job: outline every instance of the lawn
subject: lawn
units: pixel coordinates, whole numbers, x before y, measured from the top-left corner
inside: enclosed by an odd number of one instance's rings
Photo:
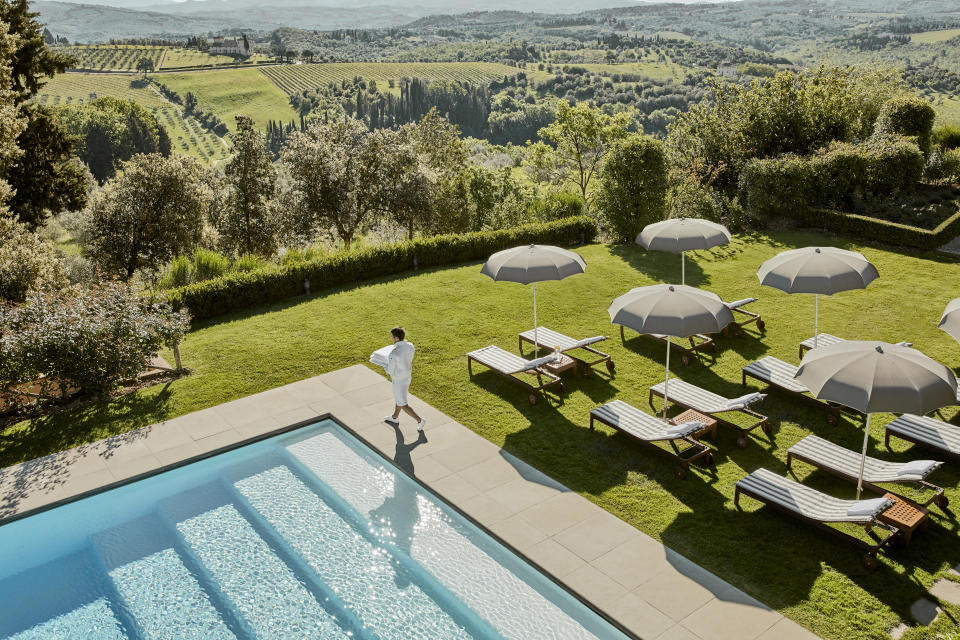
[[[856,547],[742,498],[740,512],[732,504],[734,481],[760,466],[785,474],[786,448],[812,432],[855,450],[862,439],[862,420],[846,414],[836,426],[829,425],[824,411],[775,394],[757,406],[773,423],[772,441],[758,433],[744,450],[736,447],[734,432],[720,429],[716,470],[695,469],[685,481],[675,479],[671,462],[604,427],[588,430],[588,410],[615,397],[645,408],[648,388],[663,378],[663,348],[630,333],[623,344],[605,312],[611,299],[635,286],[679,278],[679,256],[645,252],[634,246],[590,245],[579,249],[588,266],[586,274],[538,287],[540,322],[573,336],[611,335],[603,345],[618,364],[613,379],[600,370],[592,378],[567,379],[567,394],[529,405],[524,391],[478,366],[473,381],[468,377],[464,353],[490,343],[515,350],[517,332],[531,327],[530,287],[491,281],[479,274],[479,264],[409,273],[204,323],[191,332],[181,348],[191,376],[108,403],[21,425],[0,435],[0,467],[356,363],[365,363],[370,352],[386,343],[390,326],[403,323],[418,350],[412,391],[470,428],[827,639],[888,638],[887,632],[901,620],[910,621],[909,608],[946,569],[960,562],[960,536],[955,516],[932,507],[930,529],[914,538],[912,546],[882,554],[880,568],[872,574],[861,567]],[[866,289],[821,299],[820,330],[847,337],[911,341],[928,355],[953,367],[960,362],[960,345],[935,327],[946,301],[956,296],[960,265],[950,260],[848,245],[844,240],[806,232],[782,232],[737,239],[728,247],[687,256],[687,281],[732,300],[754,295],[767,324],[766,334],[720,339],[717,357],[675,369],[678,376],[721,393],[740,396],[740,367],[766,354],[797,362],[797,343],[812,333],[813,299],[760,288],[754,274],[760,262],[786,248],[827,243],[862,250],[877,266],[882,277]],[[882,448],[883,425],[893,417],[880,414],[873,419],[871,454],[897,460],[937,456],[896,442],[892,453]],[[793,470],[803,481],[839,496],[853,496],[854,487],[798,463]],[[905,638],[931,638],[959,631],[960,608],[947,605],[934,627],[911,629]],[[945,488],[954,505],[960,504],[960,465],[953,461],[930,477]]]
[[[916,33],[910,35],[911,42],[916,43],[936,43],[945,41],[957,37],[960,33],[960,29],[943,29]]]
[[[183,96],[192,91],[197,96],[201,108],[216,113],[233,132],[236,128],[235,115],[244,114],[253,118],[258,129],[264,130],[269,120],[291,121],[299,118],[289,104],[288,97],[272,83],[256,68],[199,71],[176,73],[167,73],[157,76],[158,80]]]

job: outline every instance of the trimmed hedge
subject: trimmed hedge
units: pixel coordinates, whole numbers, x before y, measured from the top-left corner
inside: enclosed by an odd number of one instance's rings
[[[485,258],[497,251],[514,246],[533,243],[571,245],[593,241],[597,232],[596,222],[590,217],[580,216],[547,223],[525,225],[514,229],[435,236],[347,252],[341,252],[314,260],[275,268],[231,274],[167,291],[161,295],[176,309],[187,308],[194,320],[205,319],[255,306],[277,302],[304,293],[304,280],[309,280],[311,292],[340,285],[407,271],[412,269],[464,262]]]
[[[957,212],[932,231],[915,227],[864,216],[820,209],[801,212],[800,219],[809,226],[827,229],[864,239],[879,241],[884,243],[928,250],[936,249],[960,235],[960,207]]]

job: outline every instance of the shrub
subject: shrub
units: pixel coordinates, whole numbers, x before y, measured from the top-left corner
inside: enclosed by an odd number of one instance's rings
[[[585,211],[585,205],[582,197],[578,194],[567,191],[549,193],[549,194],[532,202],[529,209],[529,215],[533,220],[545,222],[584,215]]]
[[[925,250],[932,250],[945,244],[960,234],[960,210],[932,231],[875,218],[823,209],[809,209],[800,213],[799,218],[807,225],[831,230],[853,236],[859,239],[874,240],[890,244],[912,247]]]
[[[681,181],[672,187],[667,198],[667,218],[687,217],[694,218],[700,218],[719,222],[722,217],[722,206],[718,200],[716,192],[711,188],[701,184],[693,176]]]
[[[598,203],[604,219],[618,241],[631,242],[647,224],[660,220],[665,217],[668,186],[666,153],[662,141],[642,136],[633,136],[615,145],[604,161],[599,188]]]
[[[260,257],[250,254],[244,254],[231,264],[231,271],[240,272],[245,272],[254,271],[260,269],[266,268],[272,263]]]
[[[164,296],[174,308],[186,308],[195,319],[204,319],[258,305],[271,303],[299,295],[304,292],[304,280],[309,279],[311,291],[407,271],[415,267],[430,267],[485,258],[498,250],[523,244],[540,243],[567,245],[593,241],[598,227],[593,219],[585,216],[503,230],[435,236],[348,252],[344,251],[305,262],[293,262],[277,268],[232,274],[166,292]]]
[[[817,188],[814,178],[814,165],[806,158],[790,154],[774,158],[753,159],[746,163],[741,173],[739,185],[739,193],[746,209],[752,215],[761,219],[770,219],[783,217],[792,218],[797,210],[810,206],[811,201],[819,199],[819,194],[813,193]]]
[[[184,286],[193,282],[193,265],[190,256],[178,256],[168,265],[167,269],[158,282],[159,287],[165,289]]]
[[[57,292],[46,290],[29,293],[23,305],[0,307],[0,389],[8,389],[18,384],[41,378],[42,396],[62,395],[72,388],[96,395],[107,393],[116,388],[125,380],[134,378],[143,371],[161,346],[172,346],[182,340],[188,328],[189,318],[184,311],[173,311],[167,303],[147,301],[134,286],[110,280],[86,289],[76,287]]]
[[[917,145],[925,156],[929,155],[931,148],[931,141],[933,125],[936,118],[936,113],[932,106],[925,100],[915,95],[903,95],[892,98],[883,104],[874,129],[874,134],[907,136],[917,138]]]
[[[214,251],[202,248],[198,248],[194,250],[192,258],[192,282],[198,282],[218,277],[227,273],[230,268],[230,263],[229,258]]]
[[[960,148],[960,126],[948,125],[944,125],[933,131],[932,136],[934,143],[943,150],[950,150]]]
[[[937,149],[931,153],[924,170],[924,177],[931,182],[939,184],[953,184],[960,183],[960,149]]]
[[[882,135],[873,137],[864,144],[871,158],[868,166],[867,185],[870,194],[882,197],[904,192],[911,192],[922,177],[925,163],[924,156],[917,144],[902,136],[890,136]]]
[[[41,287],[58,287],[66,285],[66,272],[61,259],[50,243],[44,241],[36,234],[32,233],[26,225],[17,222],[0,211],[0,300],[10,300],[18,302],[24,300],[29,290]]]

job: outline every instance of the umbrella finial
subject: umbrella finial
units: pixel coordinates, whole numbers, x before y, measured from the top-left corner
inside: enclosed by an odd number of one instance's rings
[[[669,291],[674,292],[675,290],[674,286],[673,285],[669,285],[668,288]]]
[[[821,253],[821,250],[818,246],[815,250],[815,253]]]
[[[882,354],[884,353],[881,345],[876,345],[875,349],[876,349],[877,352]]]

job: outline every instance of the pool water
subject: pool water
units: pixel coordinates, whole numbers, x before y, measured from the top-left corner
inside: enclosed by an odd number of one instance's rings
[[[333,422],[328,420],[80,500],[0,527],[0,638],[31,639],[287,639],[535,639],[626,638],[621,632],[374,453]]]

